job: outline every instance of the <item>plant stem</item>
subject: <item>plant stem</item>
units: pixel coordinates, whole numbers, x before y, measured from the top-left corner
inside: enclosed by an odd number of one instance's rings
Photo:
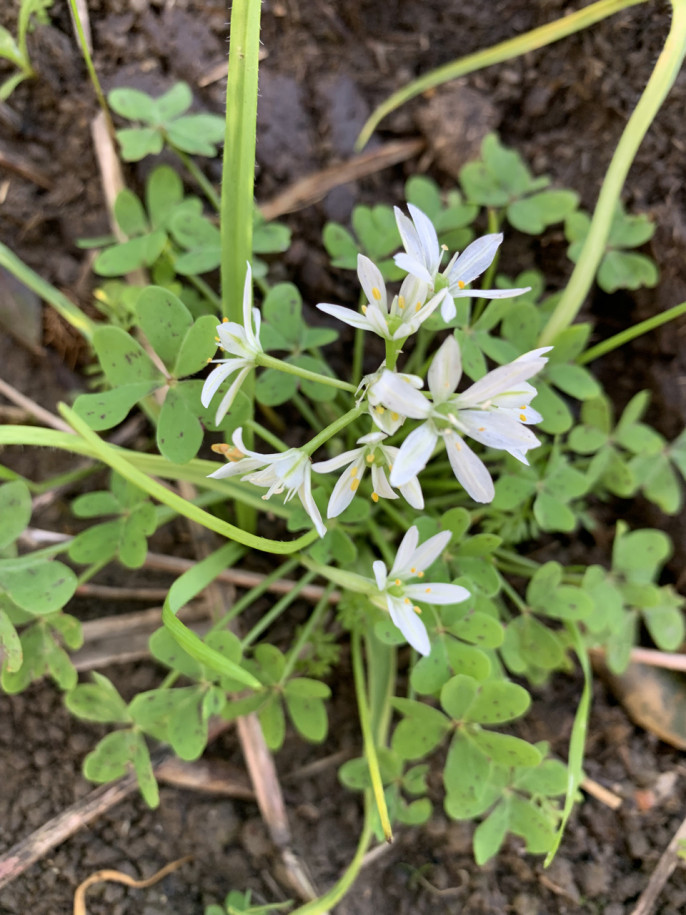
[[[686,0],[672,0],[673,17],[669,34],[649,80],[623,132],[606,173],[583,248],[567,285],[540,337],[539,346],[551,345],[559,333],[572,324],[583,304],[605,251],[612,221],[623,186],[638,149],[678,74],[686,55]]]
[[[353,672],[357,702],[365,754],[369,767],[373,794],[386,841],[391,842],[393,838],[379,766],[375,740],[368,705],[369,700],[366,688],[362,658],[361,641],[359,632],[353,632],[351,641]]]
[[[298,637],[289,652],[281,679],[280,681],[282,685],[286,683],[297,661],[303,646],[307,643],[313,630],[320,620],[329,605],[329,598],[334,586],[330,584],[326,586],[324,593],[309,616]]]
[[[280,452],[284,452],[289,449],[280,439],[269,430],[255,420],[247,420],[245,425],[251,429],[266,442]]]
[[[226,94],[226,124],[221,195],[221,276],[223,313],[239,324],[242,319],[242,305],[246,263],[251,260],[254,205],[254,184],[259,48],[261,0],[234,0],[231,9],[228,72]]]
[[[576,360],[578,364],[586,364],[605,355],[610,352],[672,320],[686,314],[686,302],[671,308],[666,311],[648,318],[629,328],[591,347],[579,356]]]
[[[99,104],[103,113],[108,132],[112,140],[115,141],[116,133],[108,105],[96,72],[84,33],[77,3],[73,0],[69,0],[70,7],[79,40],[81,52],[94,90]]]
[[[361,403],[360,405],[353,408],[329,425],[305,445],[302,450],[311,455],[323,444],[340,431],[344,429],[365,411],[365,405]]]
[[[356,391],[356,387],[349,383],[332,377],[308,370],[264,353],[258,353],[255,357],[256,365],[267,368],[271,368],[308,380],[330,386],[353,393]]]
[[[518,593],[502,575],[501,577],[501,584],[503,590],[520,612],[524,613],[528,612],[528,608],[525,602]]]
[[[489,66],[506,61],[545,46],[586,28],[628,7],[642,3],[646,0],[601,0],[591,5],[545,25],[481,51],[471,54],[433,70],[394,93],[373,112],[364,125],[356,142],[355,148],[358,152],[366,145],[379,122],[402,104],[434,87]]]
[[[205,175],[194,160],[188,154],[174,146],[173,144],[169,144],[174,152],[182,162],[187,170],[191,175],[202,190],[207,199],[217,212],[221,212],[221,199],[211,182]]]
[[[6,246],[0,242],[0,265],[54,308],[64,320],[77,330],[88,342],[92,341],[93,333],[97,326],[94,321],[83,312],[64,295],[25,264]]]
[[[294,405],[302,416],[307,422],[315,433],[318,433],[321,429],[321,423],[315,413],[302,395],[296,392],[293,396],[292,401]]]
[[[215,307],[217,314],[221,313],[222,304],[221,299],[215,291],[210,286],[207,282],[200,277],[192,275],[189,275],[185,278]]]
[[[265,630],[296,600],[303,588],[307,585],[315,578],[317,573],[309,570],[294,586],[292,590],[278,600],[274,605],[259,621],[242,640],[241,644],[244,651],[248,647],[256,640],[261,633]]]

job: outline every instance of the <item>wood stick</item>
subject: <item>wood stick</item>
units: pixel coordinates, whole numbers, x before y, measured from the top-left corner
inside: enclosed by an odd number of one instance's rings
[[[372,174],[417,155],[425,148],[425,142],[420,139],[391,141],[377,148],[359,154],[344,162],[328,167],[296,181],[275,197],[258,206],[265,220],[271,220],[287,213],[302,209],[320,200],[330,191],[339,186]]]
[[[686,818],[680,825],[651,875],[647,885],[640,897],[632,915],[649,915],[656,911],[655,904],[665,884],[675,869],[680,859],[679,852],[682,843],[686,838]]]

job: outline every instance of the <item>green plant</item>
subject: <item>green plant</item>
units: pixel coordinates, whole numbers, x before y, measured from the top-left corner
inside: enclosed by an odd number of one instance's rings
[[[52,4],[53,0],[21,0],[19,7],[17,26],[17,36],[16,40],[8,29],[0,25],[0,57],[6,60],[17,68],[19,72],[5,79],[0,85],[0,102],[8,99],[16,87],[23,81],[36,75],[30,61],[27,45],[28,35],[36,24],[46,24],[48,20],[48,11]]]

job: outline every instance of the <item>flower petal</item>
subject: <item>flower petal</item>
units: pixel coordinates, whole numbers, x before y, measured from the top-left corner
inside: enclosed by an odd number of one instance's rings
[[[460,409],[481,404],[492,399],[498,395],[510,392],[522,382],[527,380],[541,370],[548,360],[540,354],[547,351],[551,348],[542,348],[525,354],[514,361],[493,370],[470,386],[464,393],[458,395],[456,401]]]
[[[492,501],[495,495],[493,482],[486,466],[461,437],[451,430],[444,434],[446,449],[451,466],[456,478],[471,498],[480,503],[487,503]]]
[[[410,203],[408,209],[412,217],[422,251],[424,264],[431,275],[435,277],[440,264],[442,252],[434,225],[430,219],[417,207]]]
[[[244,365],[243,360],[228,359],[218,364],[216,368],[212,370],[205,380],[203,386],[200,399],[203,407],[207,408],[218,389],[226,378],[239,369]]]
[[[496,233],[483,236],[470,243],[454,262],[446,271],[451,293],[456,294],[462,290],[458,283],[468,284],[481,275],[492,262],[499,247],[503,240],[503,233]]]
[[[402,573],[405,569],[409,569],[412,564],[412,557],[417,547],[418,539],[418,529],[414,524],[406,532],[399,546],[394,563],[391,569],[390,578]]]
[[[433,536],[418,547],[411,558],[410,565],[410,571],[414,574],[425,571],[440,555],[446,547],[452,536],[450,531],[443,531],[438,534]]]
[[[341,514],[351,503],[364,473],[364,460],[360,458],[352,463],[339,478],[335,485],[330,498],[327,510],[327,518],[334,518]]]
[[[461,410],[459,414],[459,421],[465,432],[472,438],[486,446],[507,451],[512,449],[524,452],[539,446],[540,442],[531,430],[508,412],[500,412],[473,410]]]
[[[424,500],[421,486],[416,476],[414,476],[406,483],[398,487],[400,492],[410,506],[417,510],[422,510],[424,507]]]
[[[230,386],[228,390],[220,402],[215,415],[215,425],[219,425],[231,406],[245,379],[252,369],[253,365],[248,365],[240,371]]]
[[[326,525],[323,522],[321,515],[312,495],[311,488],[310,469],[309,464],[306,468],[304,480],[298,490],[298,494],[305,510],[310,517],[320,537],[324,537],[327,531]]]
[[[382,560],[375,560],[372,567],[377,586],[380,591],[384,591],[388,575],[387,567]]]
[[[323,461],[316,462],[312,464],[312,470],[318,473],[329,473],[339,469],[344,466],[353,462],[358,458],[363,449],[358,448],[344,452],[333,458]],[[383,433],[377,433],[379,434],[383,436]]]
[[[428,372],[428,384],[435,403],[440,403],[444,401],[456,390],[462,374],[462,365],[459,345],[454,336],[450,334],[435,354]]]
[[[460,603],[467,599],[471,596],[469,591],[463,587],[452,584],[429,582],[405,586],[404,593],[413,600],[436,605],[444,605]]]
[[[419,615],[415,612],[411,603],[405,603],[402,599],[387,597],[390,615],[393,623],[402,633],[409,644],[417,651],[424,656],[430,655],[431,645],[426,628]]]
[[[400,415],[417,419],[425,419],[432,413],[432,406],[425,396],[418,391],[411,382],[401,374],[385,370],[373,386],[373,393],[374,402],[380,403]]]
[[[431,424],[426,422],[409,434],[401,446],[398,456],[393,465],[390,477],[391,486],[398,487],[408,483],[411,478],[416,476],[425,468],[433,453],[438,437]]]
[[[338,305],[326,303],[319,303],[316,307],[321,311],[334,317],[353,327],[369,330],[370,328],[366,316],[346,307]]]
[[[456,316],[456,308],[453,296],[448,289],[446,293],[441,305],[441,316],[444,322],[447,323],[451,322]]]
[[[362,254],[358,254],[357,265],[357,271],[359,280],[369,303],[374,305],[383,311],[388,312],[387,301],[387,294],[384,279],[378,267],[368,258]]]
[[[389,484],[383,468],[376,465],[372,465],[371,470],[373,490],[380,497],[385,499],[394,500],[399,498]]]

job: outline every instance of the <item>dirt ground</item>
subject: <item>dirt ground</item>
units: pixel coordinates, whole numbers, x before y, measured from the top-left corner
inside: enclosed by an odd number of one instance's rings
[[[660,0],[629,9],[584,33],[461,81],[457,87],[414,101],[382,123],[374,141],[421,136],[427,151],[412,161],[332,191],[321,202],[287,218],[295,238],[281,271],[299,285],[306,302],[334,301],[348,280],[330,271],[318,240],[325,220],[346,221],[356,202],[399,203],[407,175],[422,169],[447,187],[490,128],[557,183],[578,190],[587,209],[593,206],[605,167],[667,35],[670,6]],[[494,862],[479,870],[471,858],[471,826],[449,821],[439,806],[426,828],[400,830],[394,845],[379,852],[336,913],[343,915],[430,913],[549,915],[575,912],[628,915],[683,817],[686,769],[681,754],[634,725],[603,684],[597,683],[590,729],[586,773],[624,799],[616,811],[587,796],[576,809],[556,861],[547,871],[514,840]],[[407,80],[441,64],[553,20],[585,4],[560,0],[495,0],[488,4],[451,0],[264,0],[258,141],[258,200],[267,200],[294,180],[349,157],[359,129],[373,107]],[[255,805],[162,786],[160,809],[151,813],[138,797],[124,801],[43,859],[0,893],[0,915],[61,915],[70,911],[75,887],[93,871],[112,867],[142,878],[187,853],[194,860],[149,889],[133,890],[111,884],[89,891],[90,915],[202,915],[204,904],[221,901],[230,889],[252,889],[255,903],[284,899],[274,852]],[[87,308],[92,287],[87,253],[75,246],[79,238],[104,234],[109,228],[89,130],[96,108],[74,40],[65,1],[55,0],[51,25],[36,32],[30,46],[40,79],[22,84],[0,111],[0,238],[49,281]],[[106,89],[124,85],[160,92],[181,78],[193,86],[198,108],[222,113],[223,82],[200,86],[226,54],[227,12],[221,0],[89,0],[96,68]],[[52,686],[39,684],[18,697],[0,697],[0,854],[92,789],[79,773],[82,760],[100,735],[99,728],[72,720]],[[686,210],[684,112],[686,108],[686,74],[682,73],[640,150],[625,190],[625,204],[652,214],[659,225],[651,247],[663,278],[657,289],[633,295],[595,295],[589,307],[599,339],[686,299]],[[352,856],[361,821],[358,798],[338,787],[333,759],[358,753],[357,727],[345,662],[333,687],[330,738],[316,750],[290,737],[277,757],[296,847],[321,892],[335,881]],[[620,406],[642,387],[655,392],[649,420],[670,437],[680,432],[686,418],[684,329],[684,322],[647,337],[596,365]],[[77,342],[53,315],[45,313],[42,356],[15,345],[6,318],[0,338],[1,376],[48,408],[83,386]],[[563,758],[581,683],[561,676],[539,690],[533,711],[523,723],[523,737],[548,740]],[[684,567],[684,525],[640,504],[620,506],[635,522],[665,527],[675,539],[674,579]],[[554,288],[568,275],[564,238],[552,232],[533,254]],[[70,465],[65,456],[15,452],[1,457],[37,479]],[[146,661],[104,672],[131,691],[156,686],[160,672]],[[654,911],[668,915],[686,911],[686,872],[677,868]],[[230,730],[209,747],[207,755],[243,766],[236,736]],[[138,188],[147,165],[127,167],[127,179]],[[14,26],[13,2],[0,9],[0,24]],[[301,777],[304,765],[331,757],[314,775]],[[109,583],[134,583],[129,573],[110,572]],[[37,524],[55,524],[59,506],[53,508]],[[121,604],[97,606],[97,612],[124,612]],[[210,162],[206,172],[218,180],[219,162]],[[559,542],[560,557],[575,544]]]

